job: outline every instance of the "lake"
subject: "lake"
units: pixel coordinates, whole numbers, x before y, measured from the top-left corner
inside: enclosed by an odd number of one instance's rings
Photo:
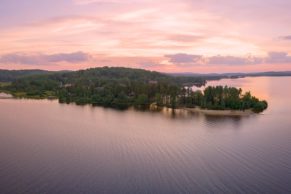
[[[261,114],[244,117],[217,117],[183,111],[172,112],[166,109],[161,112],[146,112],[130,110],[122,111],[97,107],[60,104],[56,101],[40,100],[0,99],[0,193],[39,193],[44,194],[53,193],[142,193],[291,193],[291,89],[291,77],[258,77],[254,78],[225,79],[209,82],[208,85],[226,85],[240,87],[245,91],[250,90],[254,96],[268,100],[269,108]]]

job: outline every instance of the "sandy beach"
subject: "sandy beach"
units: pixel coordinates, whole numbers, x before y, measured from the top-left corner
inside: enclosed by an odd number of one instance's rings
[[[0,92],[0,99],[9,99],[13,98],[13,96],[9,94]]]

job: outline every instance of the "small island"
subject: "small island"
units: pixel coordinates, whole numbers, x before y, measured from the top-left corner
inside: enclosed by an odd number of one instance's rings
[[[132,106],[138,109],[149,109],[152,107],[167,107],[175,109],[184,109],[195,112],[223,114],[228,115],[242,115],[252,113],[259,113],[263,111],[268,107],[268,103],[253,96],[248,92],[244,92],[239,88],[224,86],[209,86],[203,91],[193,91],[191,86],[200,86],[205,85],[206,80],[200,77],[173,76],[161,73],[137,69],[114,67],[103,67],[69,72],[51,72],[25,76],[17,78],[10,83],[0,85],[0,91],[8,93],[18,98],[49,99],[58,99],[60,103],[75,103],[78,105],[90,104],[96,106],[109,107],[119,109],[127,109]]]

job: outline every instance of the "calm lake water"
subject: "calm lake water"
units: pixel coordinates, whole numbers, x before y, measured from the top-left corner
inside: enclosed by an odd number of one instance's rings
[[[31,193],[35,194],[78,193],[212,193],[291,193],[291,77],[261,77],[214,81],[208,84],[215,85],[219,84],[241,87],[245,90],[250,90],[255,95],[268,101],[270,106],[263,114],[247,117],[212,117],[180,111],[173,113],[169,110],[161,113],[129,111],[119,111],[97,107],[59,104],[57,101],[37,100],[0,99],[0,193]]]

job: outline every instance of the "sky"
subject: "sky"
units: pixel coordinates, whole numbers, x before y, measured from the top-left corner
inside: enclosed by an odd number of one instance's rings
[[[119,66],[145,69],[164,72],[182,72],[205,73],[275,71],[291,70],[291,0],[285,0],[147,0],[0,0],[0,69],[35,69],[58,70],[74,70],[106,66]]]

